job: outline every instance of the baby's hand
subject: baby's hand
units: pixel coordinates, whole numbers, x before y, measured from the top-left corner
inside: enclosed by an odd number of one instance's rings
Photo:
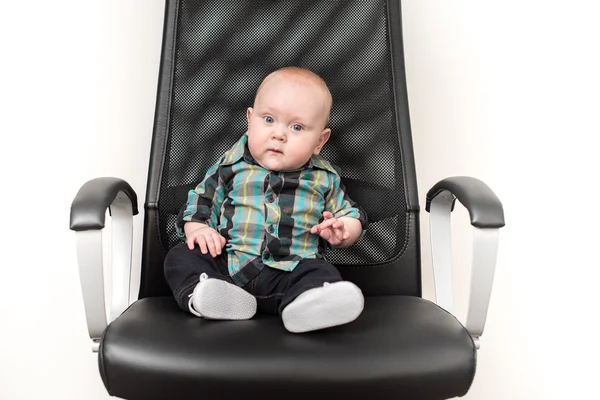
[[[345,240],[350,238],[350,232],[346,228],[344,222],[334,218],[332,213],[328,211],[323,212],[324,221],[319,224],[312,227],[310,233],[317,234],[328,242],[333,246],[339,246]]]
[[[186,223],[186,228],[188,228],[187,224],[193,224],[192,229],[185,229],[186,233],[186,242],[189,249],[193,250],[196,242],[199,246],[202,254],[210,253],[213,258],[222,253],[222,249],[226,243],[226,239],[214,229],[202,223],[191,223],[190,222]]]

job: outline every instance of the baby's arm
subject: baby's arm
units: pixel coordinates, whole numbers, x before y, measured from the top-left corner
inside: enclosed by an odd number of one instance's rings
[[[220,160],[208,170],[204,179],[197,187],[188,193],[188,199],[180,211],[176,224],[176,229],[177,233],[186,243],[189,249],[193,250],[196,242],[198,244],[202,253],[205,254],[209,253],[214,257],[220,254],[226,241],[213,226],[215,226],[219,209],[224,196],[223,188],[219,179],[220,173]]]
[[[330,187],[325,199],[325,210],[323,213],[324,221],[311,228],[311,233],[319,235],[333,246],[339,248],[345,248],[350,246],[357,242],[364,233],[367,226],[367,216],[365,211],[361,208],[347,196],[339,175],[333,173],[331,176]]]
[[[333,246],[337,248],[345,248],[354,244],[361,236],[363,231],[361,222],[357,218],[343,216],[336,219],[331,212],[325,211],[323,214],[324,220],[323,222],[311,228],[311,233],[317,234],[327,241]]]

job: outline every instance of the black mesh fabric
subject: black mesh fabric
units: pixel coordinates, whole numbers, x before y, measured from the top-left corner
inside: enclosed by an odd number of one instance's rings
[[[266,0],[244,1],[217,0],[207,1],[187,0],[180,3],[174,76],[167,149],[160,189],[159,214],[162,245],[168,249],[178,242],[174,226],[177,212],[186,199],[187,191],[201,181],[205,172],[246,130],[246,108],[252,105],[255,92],[264,77],[277,68],[292,65],[308,68],[322,76],[330,88],[334,101],[330,124],[332,135],[322,152],[323,156],[340,168],[343,179],[352,198],[367,210],[370,222],[367,234],[355,245],[348,249],[330,249],[326,257],[336,265],[376,265],[395,258],[404,246],[406,225],[406,207],[394,102],[385,0],[367,0],[350,2],[343,0],[282,1]]]

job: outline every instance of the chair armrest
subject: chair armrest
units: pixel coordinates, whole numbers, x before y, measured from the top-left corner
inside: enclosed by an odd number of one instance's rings
[[[499,228],[505,226],[503,208],[501,202],[495,194],[484,182],[472,177],[463,176],[444,178],[437,183],[428,191],[426,199],[426,211],[430,212],[431,203],[434,198],[444,192],[449,192],[452,196],[452,203],[451,212],[454,208],[454,202],[457,198],[467,209],[470,215],[471,221],[471,225],[481,228]]]
[[[474,228],[470,291],[467,316],[465,326],[475,340],[477,347],[485,325],[493,281],[498,247],[499,229],[505,225],[503,208],[501,202],[490,188],[480,180],[470,177],[452,177],[441,180],[430,189],[427,194],[426,211],[430,212],[430,232],[434,273],[434,279],[437,304],[453,314],[453,301],[451,257],[451,213],[457,198],[469,212],[471,224]]]
[[[132,215],[138,215],[137,197],[136,193],[127,182],[118,178],[104,177],[90,180],[83,185],[76,195],[71,205],[70,224],[70,229],[76,231],[83,231],[104,228],[106,210],[110,207],[120,191],[130,199],[132,210]]]
[[[98,178],[86,182],[77,193],[71,205],[70,229],[75,231],[78,263],[88,330],[92,343],[92,351],[98,351],[100,338],[108,323],[121,314],[130,303],[130,291],[133,223],[131,218],[138,213],[136,193],[126,181],[116,178]],[[102,232],[105,225],[105,217],[107,208],[110,212],[112,225],[112,296],[110,308],[110,316],[107,321],[104,285],[104,273]]]

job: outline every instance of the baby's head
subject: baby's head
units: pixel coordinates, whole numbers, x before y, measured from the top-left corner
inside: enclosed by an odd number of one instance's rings
[[[253,106],[247,109],[248,131],[248,147],[255,160],[264,168],[275,171],[293,170],[302,167],[314,154],[318,154],[331,135],[327,127],[332,103],[332,96],[324,80],[316,74],[308,70],[296,67],[286,67],[273,72],[266,77],[258,88]]]

